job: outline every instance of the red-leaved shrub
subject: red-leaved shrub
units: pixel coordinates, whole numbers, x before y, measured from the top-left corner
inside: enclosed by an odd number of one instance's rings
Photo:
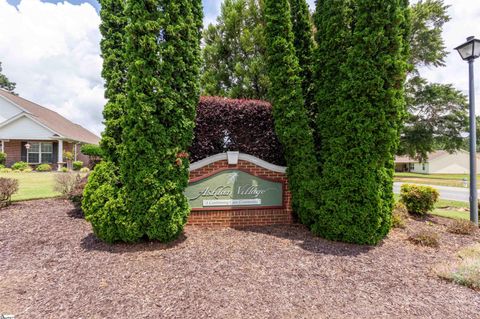
[[[285,165],[283,149],[275,133],[274,124],[271,105],[266,101],[230,99],[218,97],[202,97],[197,108],[195,139],[190,149],[190,160],[194,162],[210,156],[228,151],[238,151],[258,157],[268,162],[280,165]]]

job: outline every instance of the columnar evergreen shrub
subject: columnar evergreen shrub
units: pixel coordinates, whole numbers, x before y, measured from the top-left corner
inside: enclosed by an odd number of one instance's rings
[[[292,29],[294,39],[293,43],[300,68],[300,75],[302,82],[302,91],[304,96],[305,104],[310,117],[314,114],[313,109],[314,96],[313,85],[313,67],[312,62],[314,45],[313,34],[313,26],[311,20],[309,8],[306,0],[289,0],[291,13]]]
[[[406,43],[407,31],[407,2],[403,0],[324,0],[317,2],[316,22],[318,47],[315,54],[317,102],[318,111],[317,126],[321,141],[319,156],[321,169],[321,204],[313,230],[319,235],[329,239],[364,244],[376,244],[388,233],[391,226],[391,215],[394,202],[392,189],[393,177],[393,156],[398,143],[399,128],[404,111],[403,86],[406,71],[407,47]]]
[[[309,119],[304,104],[304,100],[302,92],[302,82],[299,76],[300,70],[293,43],[293,37],[289,3],[288,0],[265,0],[265,10],[267,49],[267,58],[268,72],[271,83],[270,93],[276,130],[278,137],[284,147],[289,185],[292,195],[292,207],[303,223],[308,225],[312,223],[316,207],[316,198],[318,175],[312,134],[308,124]]]
[[[189,150],[191,163],[210,156],[228,151],[238,151],[258,157],[268,162],[280,165],[285,165],[283,149],[275,133],[271,104],[265,101],[251,100],[230,99],[215,97],[201,97],[197,110],[194,142]]]
[[[108,242],[120,241],[133,242],[146,238],[169,242],[180,234],[189,214],[189,206],[183,192],[188,183],[188,160],[182,155],[192,143],[195,112],[199,97],[200,35],[202,23],[202,11],[201,0],[160,1],[156,0],[135,1],[128,0],[125,13],[128,21],[126,32],[126,43],[119,48],[125,48],[125,55],[128,71],[124,88],[126,95],[120,113],[112,112],[113,122],[106,121],[107,126],[120,123],[122,131],[120,137],[111,135],[112,155],[107,155],[108,160],[98,165],[89,178],[82,204],[86,219],[90,221],[97,236]],[[122,91],[120,86],[115,92]]]
[[[117,164],[118,158],[117,146],[121,143],[122,123],[121,123],[124,110],[125,100],[125,87],[127,67],[127,63],[125,53],[125,46],[126,36],[125,31],[127,23],[127,18],[125,10],[126,4],[126,0],[100,0],[101,8],[100,12],[101,20],[100,31],[102,35],[102,39],[100,43],[103,61],[102,77],[105,79],[105,97],[108,101],[105,106],[103,112],[105,126],[105,130],[102,134],[101,146],[105,160],[110,160]],[[87,154],[87,155],[101,157],[101,154]]]

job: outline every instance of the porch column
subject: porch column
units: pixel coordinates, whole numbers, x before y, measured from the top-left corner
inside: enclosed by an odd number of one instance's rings
[[[2,140],[0,140],[0,152],[4,153],[4,149],[5,149],[4,145],[4,141]]]
[[[58,140],[58,170],[60,170],[63,166],[63,140]]]

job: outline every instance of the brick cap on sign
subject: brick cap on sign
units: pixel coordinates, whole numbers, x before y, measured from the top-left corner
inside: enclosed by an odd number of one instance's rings
[[[258,166],[274,172],[282,173],[286,173],[286,167],[280,166],[273,164],[267,162],[254,156],[242,153],[234,152],[238,154],[237,162],[238,164],[238,160],[246,161],[254,164]],[[201,168],[209,165],[216,162],[224,160],[229,160],[229,157],[227,153],[220,153],[201,160],[191,164],[189,170],[192,171],[197,170]]]

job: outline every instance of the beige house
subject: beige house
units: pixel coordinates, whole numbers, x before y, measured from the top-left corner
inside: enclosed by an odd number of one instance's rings
[[[98,144],[100,138],[81,126],[70,121],[54,111],[0,89],[0,152],[5,152],[7,156],[6,166],[9,167],[16,162],[21,161],[27,162],[33,167],[46,162],[54,167],[61,167],[64,163],[63,155],[64,151],[72,152],[75,160],[80,160],[88,165],[88,158],[79,152],[82,144]]]
[[[395,170],[398,172],[408,172],[424,174],[468,174],[470,165],[469,158],[469,152],[461,150],[451,154],[446,151],[438,151],[428,154],[428,159],[426,162],[422,163],[415,159],[405,156],[396,156],[395,161]],[[477,154],[477,167],[479,167],[480,162]]]

